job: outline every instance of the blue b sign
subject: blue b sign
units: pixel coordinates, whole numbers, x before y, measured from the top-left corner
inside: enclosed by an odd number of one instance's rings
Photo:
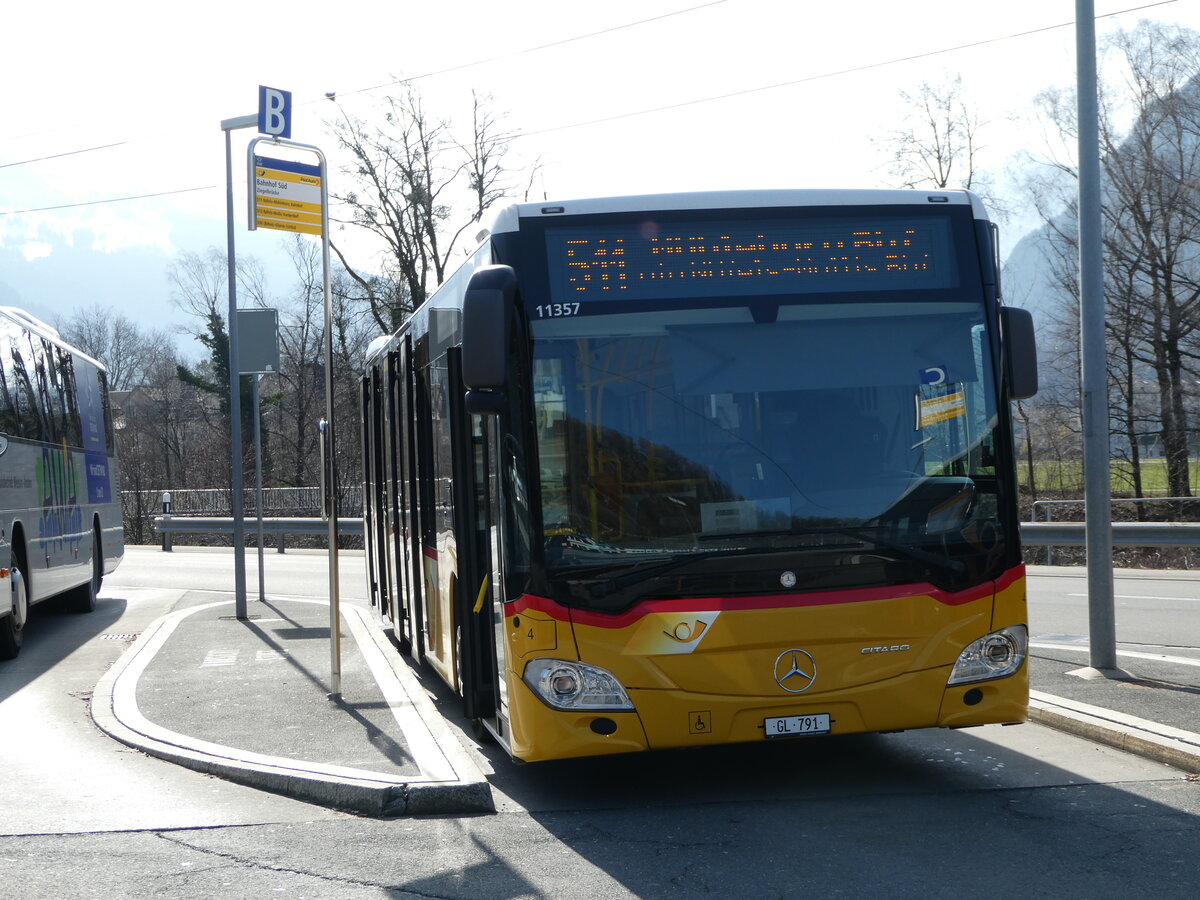
[[[259,133],[278,138],[291,139],[291,130],[292,97],[290,92],[259,85],[258,126]]]

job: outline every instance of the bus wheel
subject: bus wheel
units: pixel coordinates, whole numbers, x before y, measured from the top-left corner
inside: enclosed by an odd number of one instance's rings
[[[28,615],[28,596],[24,579],[20,568],[14,560],[10,575],[11,587],[11,613],[0,620],[0,659],[12,659],[18,655],[22,646],[24,629]]]
[[[72,612],[81,613],[89,613],[94,611],[101,584],[103,572],[103,566],[101,554],[100,536],[98,532],[94,534],[92,558],[92,574],[89,581],[73,590],[68,597],[68,607]]]
[[[483,718],[475,718],[470,720],[470,732],[473,738],[480,744],[497,745],[497,741],[492,733],[486,726]]]

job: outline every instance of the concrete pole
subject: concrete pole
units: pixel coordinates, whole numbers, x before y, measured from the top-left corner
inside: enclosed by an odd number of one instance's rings
[[[1093,0],[1076,0],[1076,18],[1079,169],[1080,306],[1082,411],[1086,516],[1086,550],[1089,602],[1089,639],[1091,667],[1101,671],[1117,670],[1112,552],[1110,454],[1106,350],[1101,169],[1094,5]]]

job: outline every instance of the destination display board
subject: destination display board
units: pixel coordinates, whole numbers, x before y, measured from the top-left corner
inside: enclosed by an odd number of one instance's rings
[[[287,160],[275,159],[254,155],[254,227],[318,235],[322,235],[322,186],[320,166]]]
[[[953,288],[959,284],[950,221],[939,217],[882,216],[869,218],[814,219],[810,218],[691,222],[683,225],[651,222],[552,228],[546,230],[548,268],[553,299],[563,301],[656,299]]]

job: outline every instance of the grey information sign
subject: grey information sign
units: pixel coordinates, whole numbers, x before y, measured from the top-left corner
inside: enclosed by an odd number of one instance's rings
[[[273,373],[279,371],[280,357],[278,339],[277,309],[238,309],[237,314],[237,324],[239,335],[239,371],[242,375]]]

